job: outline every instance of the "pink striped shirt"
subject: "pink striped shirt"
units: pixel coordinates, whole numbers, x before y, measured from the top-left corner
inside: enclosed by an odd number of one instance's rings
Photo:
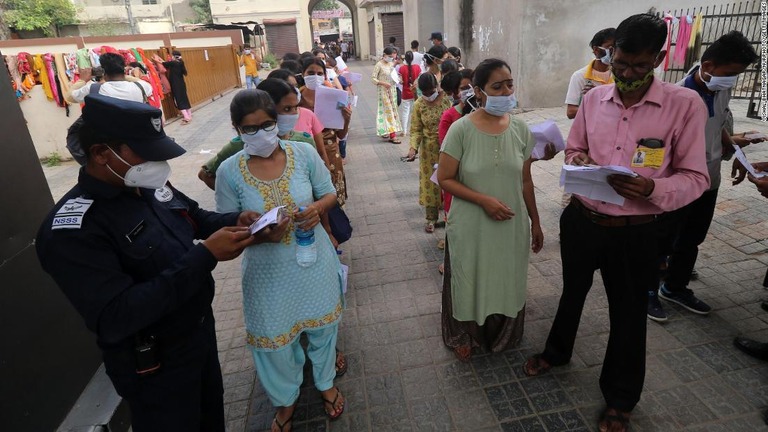
[[[633,106],[625,108],[614,84],[599,86],[586,93],[568,136],[565,157],[566,163],[570,163],[577,153],[586,153],[600,165],[621,165],[655,181],[655,188],[647,200],[626,200],[622,206],[589,199],[581,196],[577,197],[589,208],[600,213],[616,216],[658,214],[681,208],[699,197],[709,186],[709,177],[706,163],[705,126],[708,116],[707,109],[700,97],[692,90],[664,82],[655,78],[642,100]],[[642,138],[654,138],[663,140],[665,152],[661,168],[632,168],[629,164]]]

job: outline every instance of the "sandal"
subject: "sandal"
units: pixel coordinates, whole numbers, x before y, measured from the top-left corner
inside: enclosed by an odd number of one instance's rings
[[[625,412],[612,408],[606,408],[600,417],[599,426],[599,432],[629,432],[630,413]]]
[[[440,250],[444,250],[445,248],[445,239],[440,239],[437,244],[437,248]]]
[[[390,138],[388,141],[393,144],[400,144],[403,142],[397,138]]]
[[[431,222],[428,222],[425,226],[425,232],[428,233],[434,233],[435,229],[435,224]]]
[[[336,349],[336,360],[335,364],[336,372],[336,378],[343,376],[347,372],[348,368],[348,364],[346,363],[344,354],[340,350]]]
[[[321,398],[324,404],[330,405],[333,411],[332,412],[338,411],[337,415],[332,415],[332,413],[325,410],[325,412],[331,422],[339,418],[342,414],[344,410],[345,401],[342,401],[340,407],[336,408],[337,402],[340,396],[342,396],[340,391],[337,387],[333,387],[336,391],[336,395],[332,402],[321,395]]]
[[[435,227],[438,228],[444,228],[446,225],[446,223],[443,219],[442,221],[438,221],[434,223]]]
[[[553,366],[543,359],[541,354],[537,354],[527,360],[523,366],[523,371],[525,375],[531,377],[540,375],[549,371]]]
[[[295,408],[296,404],[294,404],[293,407],[293,411],[292,411],[290,416],[285,421],[281,422],[279,420],[277,416],[279,414],[276,412],[273,419],[273,423],[279,428],[279,432],[287,432],[285,429],[288,425],[292,423],[292,420],[295,412]]]
[[[442,276],[444,273],[444,264],[440,264],[438,267],[438,271]]]
[[[464,363],[468,363],[470,361],[472,350],[471,346],[467,345],[463,345],[452,349],[458,360]]]

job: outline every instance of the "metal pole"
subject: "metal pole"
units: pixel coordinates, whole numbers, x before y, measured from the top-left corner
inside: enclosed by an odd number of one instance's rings
[[[136,34],[136,30],[133,16],[131,6],[130,0],[124,0],[125,8],[126,6],[127,15],[129,22],[131,33],[132,34]]]

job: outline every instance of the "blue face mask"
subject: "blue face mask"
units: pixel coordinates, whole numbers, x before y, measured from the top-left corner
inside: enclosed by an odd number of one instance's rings
[[[284,136],[293,131],[294,128],[299,118],[299,113],[295,114],[278,114],[277,119],[278,136]]]
[[[507,96],[489,96],[484,90],[480,90],[486,95],[486,99],[483,109],[489,114],[495,116],[502,116],[506,113],[510,112],[517,104],[517,102],[514,93]]]

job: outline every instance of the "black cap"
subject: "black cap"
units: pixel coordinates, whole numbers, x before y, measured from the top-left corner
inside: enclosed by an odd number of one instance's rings
[[[139,156],[148,161],[165,161],[182,155],[186,151],[163,131],[162,111],[144,103],[118,99],[98,94],[90,94],[85,97],[85,105],[82,112],[83,122],[106,136],[125,143]]]
[[[430,34],[429,40],[436,40],[443,41],[443,38],[442,33],[438,32],[434,32]]]

